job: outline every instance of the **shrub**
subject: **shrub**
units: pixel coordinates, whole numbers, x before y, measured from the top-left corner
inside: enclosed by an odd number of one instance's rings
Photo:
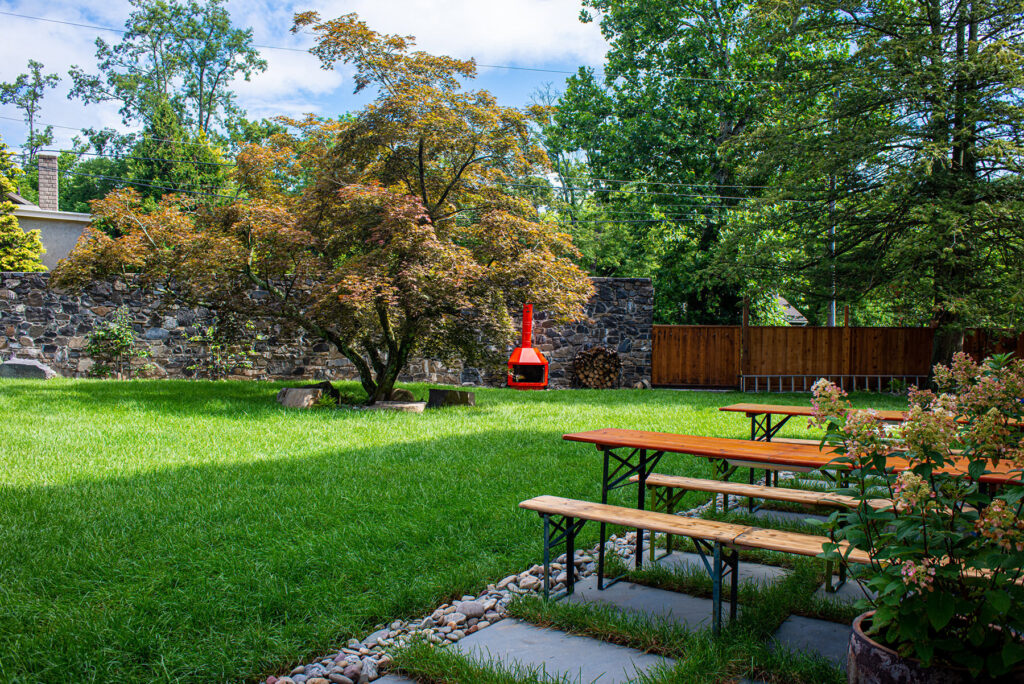
[[[1021,519],[1024,486],[1007,485],[1003,490],[980,481],[983,475],[997,471],[1019,475],[1024,462],[1021,425],[1024,390],[1024,362],[1001,355],[979,364],[959,353],[950,367],[935,366],[938,393],[912,389],[907,421],[898,430],[886,429],[871,410],[852,410],[841,389],[822,379],[814,386],[815,423],[829,427],[826,439],[840,455],[833,461],[851,469],[849,487],[839,490],[862,501],[858,509],[831,515],[835,536],[869,553],[872,560],[868,583],[878,597],[863,604],[875,608],[869,633],[879,642],[927,665],[934,661],[968,668],[974,676],[1002,676],[1024,660],[1024,611],[1020,611],[1024,590],[1018,585],[1024,564],[1024,523]],[[881,486],[895,505],[881,510],[867,506],[867,500],[878,497]],[[829,545],[825,557],[837,558],[836,545]]]
[[[113,312],[108,320],[100,322],[89,335],[84,350],[96,363],[89,371],[89,375],[96,377],[109,377],[130,378],[133,372],[132,359],[150,357],[150,351],[136,347],[136,340],[130,314],[124,306]]]

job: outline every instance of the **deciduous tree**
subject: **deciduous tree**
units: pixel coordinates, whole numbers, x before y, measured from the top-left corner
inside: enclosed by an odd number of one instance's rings
[[[847,47],[820,69],[789,74],[774,87],[779,96],[775,117],[745,131],[732,150],[744,165],[744,179],[773,174],[778,180],[761,206],[736,224],[730,242],[737,248],[729,260],[759,269],[765,281],[799,281],[818,301],[829,298],[835,286],[840,300],[854,301],[866,295],[885,301],[894,319],[925,309],[937,330],[933,361],[948,362],[969,326],[1024,327],[1024,221],[1024,167],[1024,3],[1016,0],[897,2],[812,0],[804,2],[763,3],[756,11],[790,17],[792,30],[814,41],[832,41]]]
[[[23,147],[28,161],[33,161],[39,149],[53,142],[53,130],[51,125],[38,131],[37,119],[46,90],[53,88],[60,82],[58,74],[43,74],[43,64],[35,60],[28,60],[28,73],[19,74],[14,81],[7,83],[0,83],[0,104],[12,104],[22,111],[29,132]]]
[[[99,74],[91,74],[76,66],[69,71],[74,84],[69,96],[81,98],[86,104],[109,101],[121,103],[120,113],[126,124],[147,123],[169,103],[189,134],[209,134],[227,119],[241,114],[230,86],[236,78],[249,79],[253,74],[265,70],[266,64],[252,44],[252,30],[233,28],[224,0],[130,0],[134,9],[125,25],[126,30],[119,43],[111,44],[101,38],[95,39]]]
[[[192,211],[184,198],[167,198],[152,212],[145,212],[136,191],[119,191],[93,204],[98,220],[114,230],[90,229],[58,272],[58,284],[72,286],[111,275],[137,273],[142,284],[171,280],[183,296],[225,314],[268,318],[295,326],[328,342],[355,365],[370,402],[386,398],[413,353],[485,364],[502,358],[515,330],[509,310],[528,300],[560,321],[579,317],[593,287],[572,259],[578,255],[567,236],[540,222],[529,201],[508,191],[506,184],[546,168],[546,159],[521,111],[498,106],[489,92],[463,92],[458,79],[474,75],[474,63],[414,51],[412,38],[377,34],[353,15],[322,22],[314,13],[296,16],[296,28],[311,28],[319,41],[313,51],[329,69],[339,60],[354,65],[358,87],[376,86],[377,98],[361,111],[343,120],[289,119],[289,133],[272,133],[266,144],[244,146],[237,158],[236,179],[248,199],[229,206]]]

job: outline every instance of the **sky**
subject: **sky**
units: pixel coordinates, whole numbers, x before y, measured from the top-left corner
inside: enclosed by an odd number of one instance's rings
[[[580,0],[315,0],[276,2],[268,0],[229,0],[228,5],[235,26],[253,28],[255,45],[307,48],[313,43],[310,35],[292,35],[289,30],[293,13],[313,9],[328,19],[354,11],[376,31],[416,36],[419,49],[462,58],[475,57],[480,65],[503,65],[559,71],[575,71],[580,65],[601,66],[607,46],[596,24],[579,22]],[[95,37],[117,42],[117,33],[0,15],[0,82],[10,82],[25,70],[29,58],[44,63],[46,73],[58,73],[63,79],[56,89],[47,92],[38,120],[55,125],[55,148],[66,148],[79,127],[126,129],[113,103],[86,105],[66,97],[71,82],[66,73],[73,64],[95,73]],[[239,102],[251,118],[312,113],[331,116],[357,109],[369,99],[368,94],[353,95],[351,73],[346,66],[325,72],[314,57],[303,52],[261,49],[269,69],[247,81],[234,84]],[[0,12],[121,29],[132,8],[126,0],[110,0],[101,3],[64,0],[0,0]],[[549,84],[556,91],[561,89],[567,74],[482,67],[473,87],[489,89],[506,106],[524,106],[538,89]],[[0,135],[13,148],[25,140],[26,128],[13,105],[1,105]]]

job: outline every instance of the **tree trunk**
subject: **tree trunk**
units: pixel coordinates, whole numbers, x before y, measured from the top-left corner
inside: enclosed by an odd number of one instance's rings
[[[953,355],[963,349],[964,331],[956,317],[948,314],[940,314],[937,318],[938,325],[934,327],[934,332],[931,364],[933,368],[937,364],[949,365],[952,361]]]

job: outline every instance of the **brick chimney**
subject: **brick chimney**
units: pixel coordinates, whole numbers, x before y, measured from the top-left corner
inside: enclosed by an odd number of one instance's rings
[[[42,210],[58,211],[58,155],[50,153],[37,153],[38,169],[38,184],[39,196],[38,205]]]

